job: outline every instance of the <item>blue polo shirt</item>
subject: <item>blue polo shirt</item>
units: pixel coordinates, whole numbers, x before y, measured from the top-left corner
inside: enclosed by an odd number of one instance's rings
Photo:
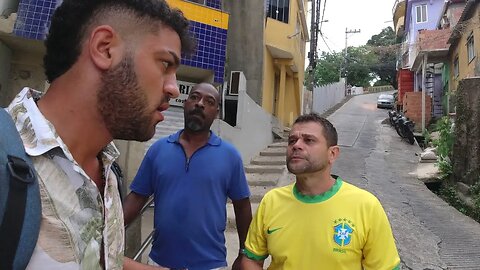
[[[155,208],[154,213],[154,222],[155,232],[152,250],[149,256],[159,265],[170,268],[187,268],[191,270],[203,270],[227,266],[224,232],[226,225],[226,207],[227,197],[234,201],[247,198],[250,194],[244,171],[241,157],[237,150],[232,145],[218,137],[212,131],[207,144],[193,153],[188,161],[184,150],[179,141],[182,130],[177,133],[161,139],[152,145],[148,151],[130,188],[134,192],[144,196],[154,195]]]

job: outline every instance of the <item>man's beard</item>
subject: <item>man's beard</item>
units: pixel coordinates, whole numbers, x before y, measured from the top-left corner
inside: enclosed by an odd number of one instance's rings
[[[131,55],[127,55],[119,64],[104,73],[102,77],[102,86],[97,95],[97,108],[108,130],[114,139],[146,141],[152,138],[154,134],[154,127],[152,123],[152,117],[148,111],[148,102],[147,97],[138,84],[138,79],[133,66],[133,60]]]
[[[289,158],[287,156],[287,168],[289,172],[294,174],[296,175],[308,173],[312,173],[324,170],[327,167],[328,163],[327,161],[322,162],[320,161],[317,163],[312,163],[309,159],[305,159],[301,162],[304,164],[298,164],[291,165],[290,162]]]
[[[195,115],[199,117],[201,116],[204,120],[205,116],[201,110],[199,109],[195,109],[187,113],[185,120],[185,127],[194,132],[198,132],[206,129],[203,122],[196,117],[191,116]]]

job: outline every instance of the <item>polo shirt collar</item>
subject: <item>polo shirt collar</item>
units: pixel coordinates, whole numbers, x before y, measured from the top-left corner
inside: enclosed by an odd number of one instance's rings
[[[210,135],[209,139],[207,143],[212,146],[219,146],[221,143],[221,138],[217,136],[214,132],[210,130]],[[179,143],[180,136],[184,129],[182,129],[180,130],[174,134],[170,135],[167,140],[170,143]]]

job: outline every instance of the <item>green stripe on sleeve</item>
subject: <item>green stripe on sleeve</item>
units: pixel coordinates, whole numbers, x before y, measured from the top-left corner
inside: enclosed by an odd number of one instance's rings
[[[397,266],[392,269],[393,270],[400,270],[400,264],[397,265]]]
[[[249,250],[245,248],[245,249],[242,250],[244,251],[243,253],[246,257],[252,260],[258,261],[262,261],[266,259],[268,256],[268,254],[263,256],[259,256],[255,254]]]

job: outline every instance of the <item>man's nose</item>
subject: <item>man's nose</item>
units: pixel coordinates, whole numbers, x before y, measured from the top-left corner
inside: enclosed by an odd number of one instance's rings
[[[179,89],[177,83],[176,74],[166,75],[164,86],[164,93],[170,98],[175,98],[179,96]]]
[[[204,105],[204,97],[203,97],[201,98],[200,99],[197,104],[197,106],[201,107],[202,108],[206,107]]]
[[[299,139],[292,145],[292,149],[295,150],[299,150],[303,148],[303,141],[300,139]]]

